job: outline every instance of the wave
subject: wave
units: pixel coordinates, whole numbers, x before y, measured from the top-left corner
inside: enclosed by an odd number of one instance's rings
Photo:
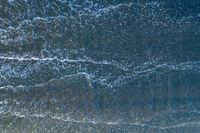
[[[1,66],[1,79],[5,81],[10,80],[16,78],[21,78],[21,80],[26,79],[31,79],[32,76],[36,77],[41,76],[40,73],[43,72],[50,72],[53,74],[48,76],[50,77],[42,82],[46,82],[51,79],[56,78],[62,77],[65,75],[77,74],[81,73],[85,73],[91,76],[93,83],[97,83],[103,86],[106,86],[110,88],[113,88],[125,85],[138,79],[144,78],[154,74],[155,73],[159,74],[164,72],[162,71],[177,71],[181,73],[186,72],[194,72],[199,75],[199,61],[191,62],[183,62],[179,63],[167,62],[153,62],[149,61],[142,64],[138,64],[130,63],[132,64],[126,63],[122,64],[115,61],[110,62],[106,60],[100,61],[96,61],[89,58],[81,59],[60,59],[56,57],[52,58],[48,57],[49,58],[29,57],[16,57],[0,56],[0,60],[7,63]],[[28,69],[21,69],[21,65],[26,65]],[[37,81],[34,83],[32,80],[32,85],[42,83]],[[12,63],[13,61],[18,62],[18,66]],[[76,71],[67,71],[73,68]],[[114,76],[113,70],[117,71]],[[43,65],[48,66],[43,69]],[[108,74],[100,73],[103,71]],[[90,69],[91,67],[95,67],[95,69]],[[33,73],[39,74],[38,76]],[[9,81],[8,84],[9,86]]]
[[[199,127],[199,96],[200,66],[199,41],[200,29],[199,24],[200,20],[198,0],[193,0],[193,2],[170,0],[143,1],[127,0],[88,0],[84,1],[78,0],[3,0],[0,4],[0,131],[11,132],[10,129],[23,130],[34,128],[34,132],[62,132],[63,130],[71,132],[90,132],[94,131],[105,132],[143,132],[147,131],[152,132],[172,131],[181,129]]]
[[[89,124],[98,126],[102,125],[111,126],[124,126],[137,127],[144,128],[157,129],[162,131],[171,129],[175,129],[177,130],[184,127],[184,128],[189,127],[195,126],[199,126],[199,121],[192,121],[192,120],[189,122],[185,121],[178,124],[169,125],[157,126],[150,124],[152,123],[147,123],[143,121],[139,122],[134,122],[127,123],[129,122],[113,121],[106,121],[96,120],[92,120],[85,118],[84,118],[81,120],[74,119],[68,116],[69,117],[62,117],[53,115],[45,114],[32,114],[28,115],[24,114],[20,114],[19,112],[5,112],[0,114],[1,116],[5,116],[9,117],[14,116],[18,118],[25,119],[30,119],[28,120],[37,119],[45,119],[49,118],[53,120],[61,122],[65,122],[76,123],[84,125],[85,124]]]
[[[63,63],[67,62],[72,63],[89,63],[97,65],[109,65],[114,66],[121,69],[125,71],[127,71],[127,69],[126,68],[121,65],[123,64],[117,64],[119,63],[112,61],[114,62],[109,62],[105,60],[101,61],[102,62],[95,61],[91,59],[87,58],[89,59],[85,58],[87,59],[79,59],[75,60],[71,59],[60,59],[55,57],[53,58],[47,58],[31,57],[30,58],[24,57],[12,57],[0,56],[0,59],[3,60],[16,60],[20,62],[25,61],[37,61],[41,62],[45,61],[49,62],[47,61],[57,61]]]

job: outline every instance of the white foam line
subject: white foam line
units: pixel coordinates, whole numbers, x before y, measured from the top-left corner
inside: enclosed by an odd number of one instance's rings
[[[62,79],[72,76],[80,75],[84,75],[86,78],[90,80],[92,78],[94,78],[94,75],[88,74],[84,72],[80,72],[76,74],[63,75],[65,76],[62,77],[50,79],[49,81],[43,83],[32,85],[26,85],[28,86],[23,85],[11,86],[13,85],[0,86],[0,90],[7,90],[11,89],[12,90],[17,91],[16,88],[24,88],[37,87],[41,87],[48,84],[53,81],[55,80]],[[91,84],[90,82],[90,86],[93,86]]]
[[[156,5],[160,5],[164,3],[151,2],[144,4],[143,4],[136,2],[131,2],[129,3],[123,3],[116,5],[111,5],[107,7],[101,8],[96,12],[91,15],[95,16],[97,18],[101,16],[102,14],[106,14],[112,11],[113,10],[115,10],[121,7],[130,7],[134,5],[134,6],[138,6],[144,8],[150,4]]]
[[[90,59],[79,59],[75,60],[71,59],[66,59],[50,58],[49,57],[47,58],[30,57],[27,57],[29,58],[23,57],[14,57],[4,56],[0,56],[0,59],[5,60],[11,60],[26,61],[58,61],[64,63],[64,62],[75,63],[89,63],[97,65],[111,65],[121,69],[125,71],[128,71],[128,69],[123,67],[120,65],[116,63],[112,63],[105,60],[101,61],[102,62],[92,60]]]
[[[176,124],[168,126],[160,126],[160,129],[163,130],[172,129],[176,128],[180,128],[190,126],[196,126],[194,125],[199,126],[200,124],[200,122],[198,121],[195,121],[191,122],[186,122],[178,124]]]
[[[114,10],[123,6],[125,6],[129,7],[133,5],[135,3],[127,3],[129,4],[125,4],[111,5],[111,6],[99,9],[98,11],[93,14],[93,16],[97,17],[97,18],[101,16],[103,12],[104,14],[105,12],[105,14],[111,11],[112,10]],[[139,4],[138,3],[138,5],[139,5]]]
[[[199,64],[198,67],[199,69],[200,67],[200,61],[196,61],[194,62],[185,62],[173,64],[167,63],[160,64],[156,65],[152,68],[148,68],[140,70],[137,70],[130,74],[126,75],[118,76],[120,77],[115,80],[115,81],[110,83],[106,83],[106,86],[108,86],[112,88],[118,86],[123,86],[127,81],[127,80],[131,79],[136,80],[140,78],[156,72],[160,69],[165,68],[169,69],[170,70],[189,70],[200,71],[200,70],[196,69],[195,69],[191,66],[195,64]],[[126,82],[124,82],[125,80]]]
[[[38,114],[26,115],[22,114],[19,112],[13,112],[7,111],[9,112],[4,112],[0,113],[2,115],[7,114],[11,114],[9,115],[15,116],[21,118],[42,118],[49,117],[55,120],[57,120],[67,122],[77,123],[84,124],[90,124],[97,125],[101,124],[115,126],[126,125],[133,126],[148,127],[146,124],[138,123],[140,122],[130,123],[124,122],[108,121],[91,120],[89,119],[77,120],[69,117],[65,118],[57,116],[52,116],[48,114]]]
[[[97,125],[101,124],[115,126],[123,125],[136,126],[147,127],[147,125],[143,123],[137,122],[133,123],[132,121],[131,123],[125,122],[109,121],[103,121],[89,120],[77,120],[69,118],[68,119],[64,119],[61,117],[52,117],[53,119],[57,119],[63,121],[69,122],[80,123],[84,124],[85,123]]]
[[[57,116],[53,116],[46,114],[39,114],[27,115],[21,114],[18,112],[6,112],[9,113],[14,116],[21,118],[32,118],[36,117],[37,118],[42,118],[49,117],[55,120],[59,120],[60,121],[76,123],[85,124],[89,124],[98,125],[102,124],[104,125],[119,126],[123,125],[130,126],[137,126],[151,128],[163,130],[178,128],[180,128],[190,126],[200,125],[200,123],[199,121],[187,122],[182,123],[178,124],[171,125],[167,126],[154,126],[150,125],[140,122],[129,122],[131,123],[125,122],[109,121],[104,121],[88,120],[90,119],[84,120],[85,119],[81,120],[77,120],[69,117],[65,118]],[[4,114],[5,112],[4,113],[0,113],[0,114]]]
[[[67,118],[59,116],[52,116],[47,113],[45,114],[32,114],[30,115],[22,114],[19,112],[13,112],[9,111],[7,112],[1,111],[0,113],[1,115],[8,114],[8,113],[14,116],[21,118],[42,118],[49,117],[53,119],[62,121],[66,122],[70,122],[84,124],[92,124],[97,125],[102,124],[114,126],[126,125],[129,126],[137,126],[151,128],[163,130],[171,129],[176,128],[180,128],[189,126],[193,126],[197,125],[198,126],[200,125],[200,121],[185,122],[177,124],[165,126],[155,126],[148,124],[145,123],[147,122],[124,122],[110,121],[106,121],[94,120],[88,119],[78,120],[68,117]],[[197,112],[199,113],[198,110]],[[195,110],[194,112],[196,112]]]

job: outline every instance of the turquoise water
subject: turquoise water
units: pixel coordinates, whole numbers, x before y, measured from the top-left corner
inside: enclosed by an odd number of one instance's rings
[[[180,133],[197,133],[200,129],[200,44],[200,2],[197,0],[165,0],[89,0],[85,1],[77,0],[2,0],[0,3],[0,132],[11,133],[85,133]]]

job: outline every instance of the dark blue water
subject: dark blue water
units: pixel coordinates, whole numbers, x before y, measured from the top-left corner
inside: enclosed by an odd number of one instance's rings
[[[200,0],[89,0],[85,1],[79,0],[0,0],[0,132],[7,133],[88,133],[197,133],[200,129],[200,26]]]

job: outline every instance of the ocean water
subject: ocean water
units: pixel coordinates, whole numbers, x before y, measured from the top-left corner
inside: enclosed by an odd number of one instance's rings
[[[5,133],[198,133],[200,129],[200,0],[0,0],[0,132]]]

